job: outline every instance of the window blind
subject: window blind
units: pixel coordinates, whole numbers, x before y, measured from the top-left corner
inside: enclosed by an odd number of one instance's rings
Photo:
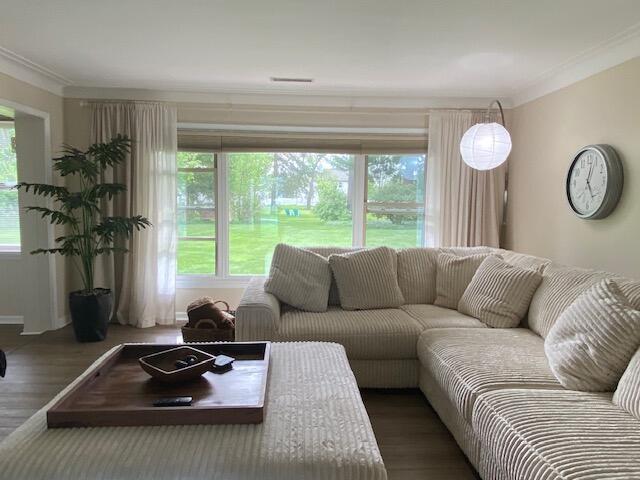
[[[203,150],[217,152],[244,152],[249,151],[258,152],[292,152],[311,151],[315,152],[363,154],[368,153],[425,153],[427,149],[427,139],[426,134],[406,133],[408,134],[394,133],[389,134],[379,133],[288,132],[279,131],[275,132],[237,131],[210,131],[198,129],[178,129],[178,148],[184,150]]]

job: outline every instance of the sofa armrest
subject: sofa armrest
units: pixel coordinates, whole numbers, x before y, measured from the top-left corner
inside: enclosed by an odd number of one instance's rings
[[[264,291],[265,278],[253,277],[246,288],[236,312],[236,341],[249,341],[274,340],[279,325],[280,317],[280,304],[277,298],[273,295]]]

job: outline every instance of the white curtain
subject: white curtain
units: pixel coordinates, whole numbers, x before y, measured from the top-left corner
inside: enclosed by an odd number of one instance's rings
[[[472,125],[486,121],[484,112],[465,110],[438,110],[429,112],[426,188],[426,240],[427,246],[477,246],[482,245],[498,247],[500,244],[506,175],[506,163],[495,169],[488,171],[478,171],[466,166],[461,157],[459,147],[462,136]],[[497,121],[497,116],[493,113],[490,121]]]
[[[106,204],[108,215],[141,215],[147,217],[154,225],[150,228],[136,233],[124,245],[130,250],[126,254],[103,257],[96,269],[102,282],[114,291],[115,304],[114,315],[119,323],[143,327],[175,323],[176,230],[176,188],[177,118],[175,106],[159,103],[123,102],[91,103],[91,143],[108,141],[118,134],[127,135],[132,141],[131,153],[125,162],[108,172],[104,180],[125,184],[128,190]]]

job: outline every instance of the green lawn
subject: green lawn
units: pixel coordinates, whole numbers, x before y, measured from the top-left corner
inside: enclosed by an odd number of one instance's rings
[[[8,225],[0,224],[0,245],[20,245],[20,234],[19,227],[14,224]]]
[[[300,217],[287,217],[283,210],[276,216],[264,212],[259,223],[252,224],[232,223],[230,227],[230,273],[234,275],[246,275],[263,274],[267,272],[273,247],[278,243],[287,243],[300,246],[351,246],[352,227],[350,222],[323,222],[314,215],[312,211],[300,209]],[[416,224],[411,222],[401,225],[394,225],[389,222],[369,216],[367,223],[367,246],[385,245],[396,248],[416,246]],[[213,274],[215,270],[215,241],[183,241],[178,244],[178,272],[182,274]],[[187,234],[193,236],[203,236],[212,235],[213,225],[210,221],[186,225]],[[0,229],[0,244],[19,244],[19,229],[6,226]]]
[[[282,209],[278,215],[270,215],[267,210],[262,214],[260,222],[252,224],[232,223],[230,227],[230,273],[234,275],[263,274],[267,272],[271,254],[275,245],[282,242],[300,246],[351,246],[352,227],[350,222],[323,222],[314,215],[312,211],[300,209],[300,217],[287,217]],[[385,245],[397,248],[416,246],[416,222],[400,225],[394,225],[390,222],[370,217],[367,223],[367,246]],[[180,241],[178,251],[178,273],[194,273],[202,274],[213,273],[215,263],[213,242],[197,241]],[[188,235],[204,235],[212,229],[210,223],[187,225]]]

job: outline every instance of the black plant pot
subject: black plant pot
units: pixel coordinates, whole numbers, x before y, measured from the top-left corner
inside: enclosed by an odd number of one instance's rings
[[[71,292],[69,295],[69,304],[73,327],[76,338],[79,342],[95,342],[104,340],[107,335],[107,330],[113,306],[113,295],[111,290],[99,288],[93,290],[93,292],[88,294],[82,291]]]

